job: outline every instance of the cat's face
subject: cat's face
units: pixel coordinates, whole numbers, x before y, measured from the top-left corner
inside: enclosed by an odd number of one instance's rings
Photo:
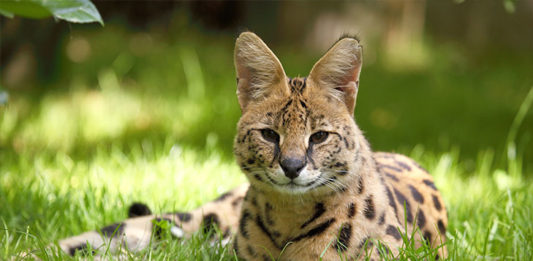
[[[244,33],[237,41],[235,57],[239,84],[238,94],[243,114],[238,125],[238,133],[235,140],[234,151],[238,163],[252,184],[257,187],[295,194],[311,191],[327,191],[344,189],[344,185],[360,164],[358,151],[362,136],[352,117],[361,61],[361,49],[356,40],[348,38],[340,41],[315,65],[308,78],[287,78],[277,59],[258,37],[251,33]]]

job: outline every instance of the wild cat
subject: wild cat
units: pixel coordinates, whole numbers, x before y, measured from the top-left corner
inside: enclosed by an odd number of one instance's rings
[[[158,225],[164,219],[170,224],[167,228],[174,237],[184,238],[201,229],[206,230],[216,227],[222,231],[222,240],[231,240],[235,255],[242,260],[302,260],[379,259],[381,255],[397,255],[403,243],[402,234],[413,235],[417,246],[425,242],[438,250],[440,257],[447,255],[445,234],[447,223],[447,211],[430,175],[413,160],[398,154],[373,152],[355,121],[353,112],[355,108],[362,62],[362,47],[356,38],[344,37],[337,41],[313,67],[307,78],[288,78],[279,60],[261,39],[252,32],[244,32],[236,40],[234,59],[237,75],[237,96],[242,112],[238,125],[234,145],[235,159],[249,182],[192,211],[153,215],[143,204],[135,204],[130,209],[130,219],[60,241],[59,246],[70,255],[91,245],[91,249],[104,248],[113,251],[121,249],[137,251],[148,247],[151,240],[156,240],[164,228]],[[377,241],[386,246],[379,251]]]

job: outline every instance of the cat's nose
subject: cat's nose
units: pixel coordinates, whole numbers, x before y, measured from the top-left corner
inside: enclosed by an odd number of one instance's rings
[[[291,178],[289,179],[294,179],[299,176],[299,174],[306,164],[305,159],[291,158],[285,158],[280,161],[280,165],[284,172],[286,177]]]

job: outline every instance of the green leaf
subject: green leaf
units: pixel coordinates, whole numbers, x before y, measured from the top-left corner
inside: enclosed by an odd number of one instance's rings
[[[58,19],[64,20],[75,23],[85,23],[98,22],[103,25],[103,21],[98,11],[94,5],[90,0],[2,0],[0,3],[0,14],[8,16],[13,14],[25,17],[38,19],[52,16]]]

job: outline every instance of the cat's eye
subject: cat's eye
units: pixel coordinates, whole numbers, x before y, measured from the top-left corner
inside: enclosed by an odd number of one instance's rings
[[[274,131],[274,130],[266,128],[268,129],[261,129],[261,134],[264,139],[270,142],[277,143],[279,143],[280,139],[279,135]]]
[[[310,142],[314,144],[318,144],[323,142],[328,138],[329,134],[328,132],[323,131],[319,131],[310,136]]]

